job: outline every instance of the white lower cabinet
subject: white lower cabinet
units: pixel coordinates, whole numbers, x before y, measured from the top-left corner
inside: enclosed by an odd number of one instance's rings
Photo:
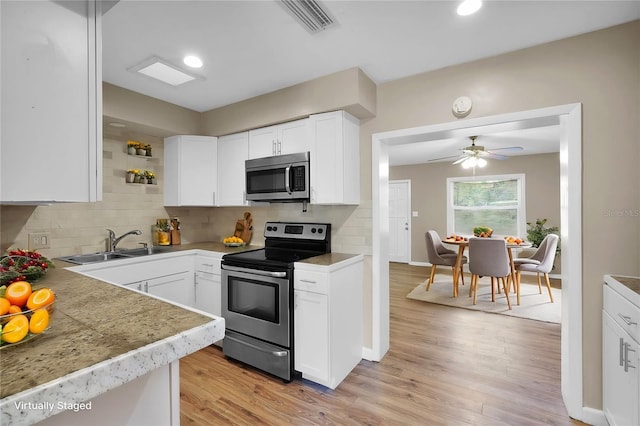
[[[75,271],[104,281],[151,294],[172,302],[198,309],[217,316],[221,316],[221,271],[220,266],[222,253],[198,251],[198,252],[183,252],[173,255],[162,254],[157,256],[140,258],[134,262],[128,261],[117,261],[104,263],[97,265],[86,265],[71,268]]]
[[[199,309],[217,316],[221,316],[221,296],[221,257],[215,256],[211,256],[197,255],[195,262],[195,307]]]
[[[322,266],[303,262],[294,264],[294,338],[295,370],[299,371],[304,378],[331,388],[335,389],[362,359],[363,333],[363,256],[359,255],[337,264]]]
[[[633,304],[609,285],[604,285],[603,337],[603,410],[610,426],[640,426],[640,344],[638,340],[640,333],[640,307]]]

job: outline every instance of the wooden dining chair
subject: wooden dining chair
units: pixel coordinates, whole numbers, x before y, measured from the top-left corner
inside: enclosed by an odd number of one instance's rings
[[[443,245],[438,233],[433,230],[428,230],[425,235],[428,261],[432,266],[430,276],[426,286],[426,291],[429,291],[430,285],[433,283],[436,271],[438,265],[452,267],[452,271],[455,267],[458,254],[456,252],[447,248]],[[463,256],[460,264],[460,276],[464,285],[463,265],[468,262],[466,256]],[[456,286],[457,284],[454,280],[453,285],[453,297],[456,297]]]
[[[517,298],[517,303],[520,304],[520,279],[522,271],[536,272],[537,276],[537,281],[540,295],[542,294],[541,285],[541,280],[540,273],[544,275],[551,303],[554,302],[548,274],[552,270],[559,238],[557,234],[547,234],[534,254],[528,258],[518,258],[514,259],[514,265],[516,269],[516,283],[515,283]]]
[[[501,281],[509,309],[511,310],[511,306],[507,284],[507,278],[511,273],[511,269],[505,240],[500,238],[479,238],[473,237],[469,239],[469,267],[471,274],[471,293],[473,296],[473,304],[477,304],[478,281],[479,277],[491,277],[491,282],[492,302],[495,302],[495,298],[494,277],[498,285]]]

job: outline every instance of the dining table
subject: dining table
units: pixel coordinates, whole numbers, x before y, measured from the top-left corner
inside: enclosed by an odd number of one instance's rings
[[[458,250],[457,254],[456,263],[453,269],[454,297],[458,297],[458,279],[460,272],[461,265],[465,250],[469,244],[469,237],[464,237],[463,235],[462,239],[450,238],[446,238],[441,241],[444,243],[458,246]],[[506,291],[509,291],[510,283],[514,283],[515,288],[516,276],[515,265],[513,259],[512,249],[517,248],[528,248],[532,247],[532,243],[525,241],[521,241],[520,243],[510,242],[506,244],[510,267],[510,273]]]

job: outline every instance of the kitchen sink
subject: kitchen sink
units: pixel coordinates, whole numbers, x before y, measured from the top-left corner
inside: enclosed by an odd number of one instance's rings
[[[77,264],[83,264],[101,262],[112,260],[133,257],[124,254],[113,252],[102,252],[98,253],[75,255],[63,257],[58,258],[58,259]]]
[[[169,252],[171,249],[170,247],[156,246],[144,247],[132,249],[125,249],[114,252],[102,252],[87,254],[83,254],[60,257],[58,259],[71,263],[78,264],[85,264],[103,262],[113,260],[139,257],[149,255]]]
[[[171,247],[167,246],[153,246],[149,247],[143,247],[132,249],[127,249],[121,250],[116,253],[123,254],[127,256],[135,257],[149,255],[154,254],[165,253],[171,251]]]

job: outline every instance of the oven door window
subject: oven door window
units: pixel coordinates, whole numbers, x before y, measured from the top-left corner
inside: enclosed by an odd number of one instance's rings
[[[266,282],[249,280],[231,276],[228,282],[228,310],[243,315],[274,323],[278,323],[279,315],[279,285]]]

